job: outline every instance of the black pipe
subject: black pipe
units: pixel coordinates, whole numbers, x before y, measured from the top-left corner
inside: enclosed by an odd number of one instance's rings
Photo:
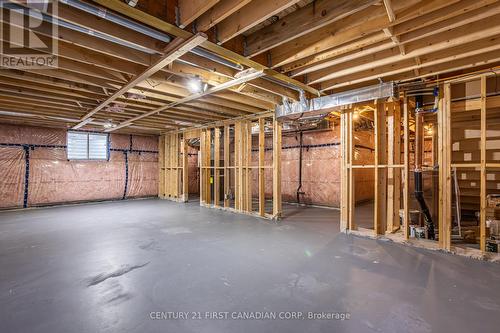
[[[300,191],[302,187],[302,168],[303,154],[302,149],[303,151],[303,133],[304,132],[300,131],[299,148],[299,185],[296,191],[297,203],[300,204],[300,195],[306,194],[304,193],[306,192]]]
[[[422,171],[416,170],[414,172],[415,193],[415,197],[419,204],[424,217],[425,224],[427,228],[428,236],[429,239],[435,239],[435,234],[434,225],[431,214],[427,205],[424,197],[423,190]]]

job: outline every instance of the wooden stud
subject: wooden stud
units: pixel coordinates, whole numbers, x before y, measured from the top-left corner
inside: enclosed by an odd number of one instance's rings
[[[258,196],[259,204],[259,212],[260,216],[265,216],[265,170],[264,166],[265,162],[265,119],[261,117],[258,121],[259,127],[259,150],[258,163],[259,167],[258,171],[259,197]]]
[[[486,207],[487,201],[486,164],[486,152],[487,130],[487,126],[486,122],[487,118],[486,109],[487,79],[485,75],[480,76],[481,111],[481,137],[480,146],[481,150],[480,161],[481,165],[480,180],[480,249],[483,253],[486,249]]]
[[[281,184],[281,155],[282,133],[282,124],[280,123],[274,118],[273,123],[273,216],[277,218],[281,217],[282,213]]]
[[[348,153],[347,155],[348,147],[348,138],[346,129],[348,120],[347,119],[347,113],[343,111],[340,115],[341,156],[341,192],[340,215],[340,230],[343,232],[348,229],[348,205],[349,201],[348,182]]]
[[[387,196],[387,169],[382,168],[378,168],[378,164],[386,164],[386,144],[387,140],[386,136],[387,132],[386,127],[386,115],[385,104],[378,100],[374,118],[375,122],[375,190],[374,201],[375,199],[374,208],[374,230],[375,234],[385,234],[386,229],[387,203],[386,194]]]
[[[401,113],[400,104],[399,100],[394,102],[388,103],[388,125],[387,129],[388,137],[388,165],[396,165],[400,163],[401,155]],[[388,168],[387,193],[387,231],[392,233],[398,230],[400,226],[399,217],[400,201],[401,179],[401,171],[394,168]]]
[[[219,127],[214,128],[214,186],[214,206],[219,206],[220,196],[220,168],[219,170],[220,164],[220,136],[221,132]]]
[[[410,152],[409,147],[409,118],[408,99],[405,95],[403,102],[403,106],[404,146],[404,177],[403,200],[403,208],[404,212],[403,217],[403,230],[404,238],[406,241],[409,237],[409,156]]]
[[[351,167],[355,164],[354,159],[355,144],[354,127],[353,111],[346,113],[347,123],[348,121],[347,132],[347,138],[348,142],[347,146],[348,152],[348,164],[349,168],[346,170],[348,174],[348,191],[349,195],[348,212],[348,222],[349,230],[355,230],[357,229],[355,221],[355,206],[356,202],[355,191],[355,178],[354,176],[355,170]]]
[[[246,157],[246,181],[245,179],[246,185],[246,210],[250,213],[253,209],[252,184],[252,171],[251,167],[252,163],[252,122],[247,120],[246,124],[247,128],[246,129],[246,138],[247,136],[246,143],[245,151]]]
[[[234,172],[235,182],[234,180],[235,187],[234,196],[235,206],[234,208],[239,211],[241,208],[240,202],[241,192],[241,177],[240,179],[241,170],[241,122],[237,121],[234,125],[234,147],[235,145],[234,153],[234,157],[235,163],[234,168]]]
[[[188,159],[188,145],[187,141],[184,137],[181,142],[182,160],[182,199],[185,203],[186,202],[188,201],[189,193],[189,180]]]
[[[159,178],[158,197],[163,199],[164,195],[164,180],[163,176],[164,172],[164,143],[165,137],[160,135],[159,140],[159,146],[158,144],[159,150],[158,154]]]
[[[439,224],[438,228],[439,232],[439,246],[443,249],[449,251],[451,250],[451,165],[451,143],[450,128],[451,124],[450,120],[451,104],[451,86],[449,82],[444,85],[444,97],[441,104],[442,108],[438,114],[438,144],[440,148],[438,156],[439,162]]]
[[[224,138],[223,142],[224,148],[223,146],[224,152],[224,206],[227,209],[230,205],[229,197],[230,185],[229,173],[230,161],[230,131],[229,133],[230,125],[225,125],[224,128]]]

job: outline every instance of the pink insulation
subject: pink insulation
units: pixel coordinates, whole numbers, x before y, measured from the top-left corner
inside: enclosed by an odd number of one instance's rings
[[[50,147],[29,146],[29,182],[27,200],[27,206],[39,206],[73,202],[119,199],[123,199],[126,182],[127,187],[126,198],[133,197],[156,196],[158,192],[158,156],[156,152],[158,148],[158,137],[134,136],[119,134],[111,134],[110,139],[111,148],[109,161],[68,161],[66,151],[66,130],[56,129],[8,125],[0,124],[0,208],[9,208],[24,207],[26,165],[25,160],[26,155],[24,145],[50,145]],[[128,158],[128,178],[125,160],[125,150]],[[129,151],[131,141],[133,151]],[[7,146],[12,143],[18,146]]]
[[[305,132],[303,134],[302,187],[300,191],[305,193],[300,196],[301,203],[335,207],[340,207],[340,167],[341,163],[340,148],[340,138],[339,127],[328,130]],[[297,202],[296,194],[299,183],[299,133],[284,133],[282,140],[282,199],[286,202]],[[355,183],[356,201],[362,201],[373,199],[374,189],[374,174],[373,169],[362,169],[356,171]],[[363,146],[356,149],[355,156],[356,164],[373,164],[374,155],[372,150],[373,146],[373,132],[357,132],[356,144]],[[272,198],[272,169],[265,169],[265,192],[266,198]],[[257,197],[258,179],[258,172],[252,172],[253,183],[252,188],[253,195]],[[272,150],[266,150],[265,155],[265,165],[272,166]],[[255,150],[252,156],[252,166],[258,165],[258,154]],[[266,147],[272,147],[272,137],[266,137]],[[257,143],[255,139],[252,146],[257,150]]]
[[[188,147],[188,186],[189,194],[200,194],[200,172],[198,168],[198,152],[199,150],[193,147]]]

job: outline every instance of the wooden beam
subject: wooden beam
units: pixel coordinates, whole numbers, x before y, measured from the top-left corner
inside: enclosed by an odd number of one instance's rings
[[[405,45],[406,52],[405,56],[400,54],[399,49],[395,48],[383,51],[351,61],[308,74],[311,84],[325,81],[362,71],[375,68],[379,66],[388,65],[401,60],[412,59],[417,56],[422,56],[426,54],[458,46],[500,34],[500,25],[491,25],[489,20],[480,21],[461,27],[450,30],[446,35],[440,34],[410,43]],[[492,17],[500,20],[500,14]]]
[[[121,14],[131,18],[169,34],[186,39],[192,36],[192,33],[181,29],[171,24],[141,11],[133,8],[118,0],[92,0],[105,7],[113,10]],[[243,65],[250,67],[258,71],[264,71],[266,75],[270,76],[282,82],[291,84],[308,92],[319,97],[319,92],[315,89],[309,86],[271,69],[253,60],[249,59],[242,55],[211,42],[207,41],[201,45],[202,47],[214,53]],[[288,7],[299,0],[293,0],[292,2],[288,1]],[[249,5],[251,5],[258,2],[263,2],[260,0],[256,1],[254,0]],[[247,7],[247,5],[237,12],[239,12]]]
[[[179,26],[180,28],[184,28],[191,23],[196,19],[203,14],[213,6],[219,2],[219,0],[178,0],[179,16],[180,23]]]
[[[317,0],[287,15],[281,19],[261,29],[254,32],[246,37],[246,42],[245,55],[252,57],[291,40],[313,32],[318,29],[326,25],[358,12],[380,1],[376,0],[343,0],[339,1],[323,0]]]
[[[290,41],[281,45],[281,47],[270,50],[273,67],[279,67],[283,65],[317,53],[331,49],[335,47],[365,36],[369,34],[379,32],[392,24],[388,20],[387,15],[382,5],[377,8],[368,8],[360,12],[356,15],[349,16],[317,30],[305,38]],[[419,16],[444,7],[452,1],[434,0],[423,2],[416,0],[393,2],[394,9],[398,14],[398,18],[396,24],[408,21]]]
[[[373,80],[407,72],[413,71],[418,78],[427,72],[434,72],[448,68],[453,69],[472,64],[476,65],[483,61],[498,58],[498,49],[500,49],[500,34],[495,36],[477,40],[461,45],[430,53],[422,56],[418,56],[413,59],[409,57],[405,57],[405,59],[388,64],[363,70],[352,74],[348,74],[334,79],[325,81],[321,83],[322,89],[326,90],[339,88],[345,86]],[[414,72],[418,69],[418,73]]]
[[[254,0],[221,22],[217,26],[217,38],[218,44],[222,44],[248,30],[269,18],[270,17],[299,2],[299,0]]]
[[[168,45],[163,56],[152,65],[140,74],[131,80],[125,85],[91,111],[81,118],[81,121],[85,120],[101,110],[126,92],[158,71],[184,54],[188,52],[206,40],[206,35],[201,34],[197,34],[185,41],[182,39],[177,39]],[[73,129],[81,128],[81,122],[74,126]]]
[[[106,130],[110,132],[120,128],[127,126],[137,120],[154,115],[169,109],[177,105],[186,103],[204,96],[223,90],[228,88],[254,79],[263,75],[263,72],[251,72],[241,77],[211,88],[203,92],[197,93],[192,94],[169,104],[130,119],[120,124],[116,127]]]
[[[389,22],[395,22],[396,18],[393,7],[392,6],[392,1],[390,0],[383,0],[384,5],[389,19]]]
[[[252,1],[250,0],[221,0],[207,11],[199,17],[196,21],[196,27],[198,31],[206,31],[225,19]]]

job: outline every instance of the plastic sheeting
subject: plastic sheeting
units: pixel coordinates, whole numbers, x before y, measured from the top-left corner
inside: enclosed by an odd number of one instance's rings
[[[339,127],[330,130],[320,131],[303,132],[302,186],[300,191],[305,193],[300,196],[301,203],[335,207],[340,206],[340,172],[341,160]],[[299,133],[284,133],[282,140],[282,200],[290,202],[297,202],[296,192],[299,186]],[[356,171],[356,200],[361,201],[373,199],[374,179],[373,169],[361,169]],[[355,154],[356,164],[373,164],[374,153],[369,149],[357,148]],[[357,132],[355,140],[356,145],[362,145],[368,148],[373,147],[373,132]],[[265,169],[265,192],[266,198],[272,198],[272,169]],[[272,166],[272,150],[266,150],[265,155],[265,165]],[[252,172],[254,196],[258,187],[258,172]],[[258,165],[258,152],[254,151],[252,155],[252,165]],[[272,147],[272,137],[266,137],[266,147]],[[256,141],[252,148],[257,149]]]
[[[111,149],[109,161],[68,161],[66,153],[66,130],[0,124],[0,208],[18,208],[24,206],[25,196],[27,206],[41,206],[72,202],[118,199],[134,197],[156,196],[158,192],[158,156],[156,152],[158,148],[158,138],[132,135],[110,134]],[[29,169],[26,163],[26,149],[29,154]],[[29,186],[25,187],[27,178]]]

